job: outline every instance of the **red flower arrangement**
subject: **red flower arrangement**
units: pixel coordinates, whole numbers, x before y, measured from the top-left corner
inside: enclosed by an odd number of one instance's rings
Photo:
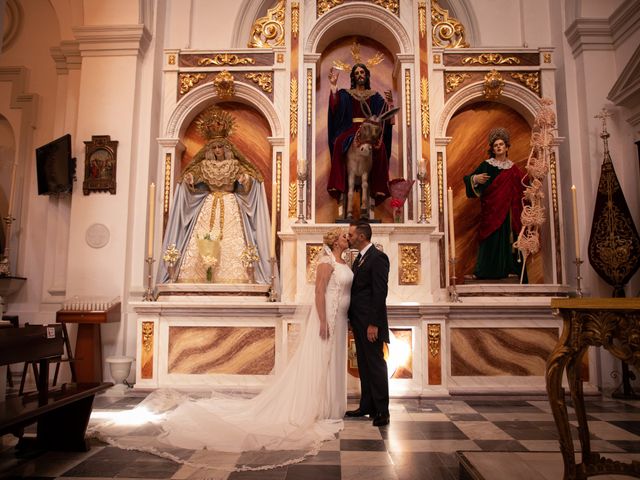
[[[390,181],[389,186],[392,198],[390,204],[393,209],[393,215],[395,223],[400,223],[401,219],[401,209],[408,196],[415,181],[416,180],[406,180],[403,178],[398,178]]]

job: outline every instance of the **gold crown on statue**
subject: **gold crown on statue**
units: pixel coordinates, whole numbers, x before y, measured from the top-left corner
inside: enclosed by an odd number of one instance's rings
[[[196,120],[196,127],[199,133],[207,140],[211,140],[215,138],[226,138],[231,135],[235,127],[235,118],[229,113],[216,106],[212,106],[201,112]]]
[[[359,63],[363,63],[370,69],[380,63],[384,60],[384,55],[379,51],[372,57],[364,62],[361,60],[360,45],[355,39],[351,47],[351,53],[354,63],[351,65],[348,64],[339,60],[334,60],[333,64],[335,68],[344,71],[350,71],[354,65]]]

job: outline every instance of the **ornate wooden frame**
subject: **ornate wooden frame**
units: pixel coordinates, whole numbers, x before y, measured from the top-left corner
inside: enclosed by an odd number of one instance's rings
[[[116,194],[116,179],[117,151],[118,141],[112,141],[109,135],[97,135],[92,137],[92,141],[84,141],[86,150],[85,157],[85,174],[83,184],[83,192],[85,196],[92,192],[107,191],[112,194]]]

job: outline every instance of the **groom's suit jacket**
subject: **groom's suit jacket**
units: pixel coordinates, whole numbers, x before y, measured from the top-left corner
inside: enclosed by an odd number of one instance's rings
[[[388,290],[389,260],[386,254],[372,245],[361,259],[358,265],[354,267],[354,275],[352,284],[350,305],[348,315],[352,328],[366,330],[369,325],[374,325],[378,327],[378,338],[389,344],[389,335],[386,302]]]

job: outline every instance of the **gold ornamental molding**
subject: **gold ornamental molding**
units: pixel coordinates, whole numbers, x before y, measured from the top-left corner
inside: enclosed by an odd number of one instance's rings
[[[549,64],[550,64],[552,60],[552,56],[551,53],[544,53],[543,55],[543,59],[544,63]]]
[[[506,57],[499,53],[482,53],[475,57],[470,56],[462,59],[462,63],[466,65],[480,64],[481,65],[508,65],[519,64],[521,63],[520,59],[514,56],[506,56]]]
[[[273,91],[272,74],[269,72],[262,72],[258,73],[245,73],[244,77],[256,83],[264,92],[270,93]]]
[[[420,1],[418,4],[418,13],[419,27],[420,37],[423,38],[425,37],[427,28],[426,9],[426,2]]]
[[[399,263],[399,285],[418,285],[420,282],[420,273],[421,257],[420,244],[398,244],[400,262]]]
[[[425,192],[424,199],[425,197],[424,204],[424,210],[428,219],[432,218],[431,208],[432,210],[431,189],[431,185],[429,182],[425,182],[423,187]]]
[[[406,68],[405,73],[405,99],[406,119],[406,123],[407,127],[411,127],[411,105],[412,101],[411,94],[411,77],[410,70]]]
[[[432,42],[434,47],[455,48],[467,48],[470,46],[465,37],[465,28],[463,24],[456,19],[449,16],[448,10],[441,8],[437,0],[431,0],[432,36]]]
[[[142,346],[144,351],[148,353],[152,351],[154,339],[154,322],[142,322]]]
[[[191,74],[189,73],[179,73],[179,81],[180,87],[179,91],[182,96],[187,93],[196,85],[202,80],[206,78],[206,74],[200,73]]]
[[[281,211],[281,193],[282,171],[282,152],[276,152],[276,179],[277,195],[276,212],[279,214]]]
[[[463,84],[465,80],[471,78],[471,75],[467,73],[446,73],[445,76],[445,89],[446,93],[450,93],[454,92],[457,88]]]
[[[527,73],[511,73],[510,76],[514,79],[518,81],[532,91],[538,95],[540,95],[540,89],[539,72],[529,72]]]
[[[163,201],[163,212],[165,215],[169,213],[169,203],[171,184],[171,171],[172,157],[171,153],[166,153],[165,156],[164,182]]]
[[[292,77],[290,85],[290,133],[291,137],[296,137],[298,132],[298,95],[299,95],[297,79],[293,78]]]
[[[438,186],[438,195],[439,209],[439,213],[443,213],[443,152],[437,152],[437,164]]]
[[[240,57],[234,54],[222,53],[224,54],[217,54],[212,57],[208,58],[200,58],[197,62],[199,66],[214,65],[221,66],[228,65],[232,66],[241,65],[255,65],[255,59],[248,57]]]
[[[390,12],[396,15],[400,14],[399,13],[399,2],[396,0],[373,0],[373,3],[379,6],[384,8]]]
[[[316,6],[317,17],[326,13],[335,7],[343,3],[344,0],[318,0]]]
[[[251,33],[251,39],[248,43],[248,48],[269,48],[284,45],[285,35],[284,20],[285,22],[285,0],[279,0],[275,7],[267,10],[267,15],[258,19],[253,26]]]
[[[168,57],[168,64],[171,65],[175,65],[176,61],[176,55],[174,54],[170,54]]]
[[[437,357],[440,352],[441,338],[441,326],[438,324],[428,324],[427,330],[428,334],[429,351],[432,357]]]
[[[298,182],[294,181],[289,183],[288,202],[288,218],[297,218],[297,213],[296,209],[297,207],[297,186]]]
[[[312,70],[308,68],[307,73],[307,124],[308,126],[312,125],[312,101],[313,75]]]
[[[299,31],[299,2],[295,1],[291,3],[291,26],[292,38],[297,39]]]
[[[318,259],[323,248],[322,244],[310,243],[306,243],[306,277],[307,283],[315,283],[315,279]]]
[[[421,109],[421,113],[422,135],[424,139],[428,138],[430,130],[430,122],[429,99],[429,85],[428,78],[423,76],[421,79],[420,85],[421,96],[420,101]]]
[[[484,77],[484,87],[483,96],[487,99],[495,99],[499,97],[502,93],[505,83],[501,75],[498,71],[494,69],[486,74]]]
[[[217,75],[214,79],[213,84],[215,89],[218,96],[223,97],[232,97],[235,91],[234,82],[234,78],[228,71],[224,70]]]
[[[550,154],[549,163],[549,170],[551,182],[551,192],[553,212],[558,213],[558,199],[557,178],[556,167],[557,169],[555,152],[552,151]]]

